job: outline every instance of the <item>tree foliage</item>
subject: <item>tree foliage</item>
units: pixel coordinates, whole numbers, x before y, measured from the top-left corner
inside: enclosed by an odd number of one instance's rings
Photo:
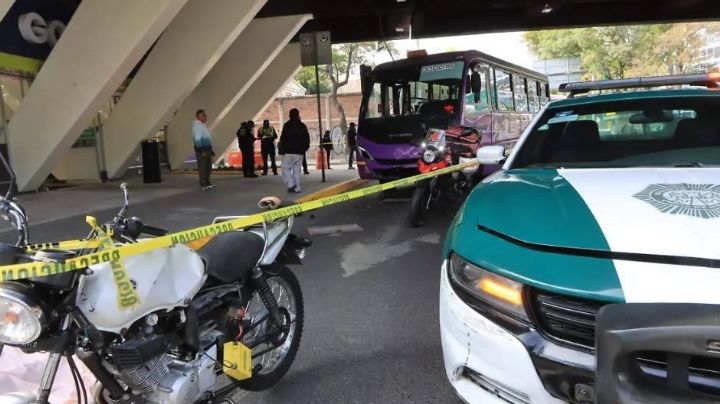
[[[377,52],[389,52],[393,55],[397,55],[397,51],[393,43],[360,42],[356,43],[335,44],[332,48],[332,65],[320,66],[319,79],[321,93],[329,93],[330,101],[340,114],[340,127],[344,134],[347,130],[347,124],[345,112],[337,97],[339,89],[348,83],[354,70],[361,64],[368,64],[372,63],[374,56]],[[296,80],[307,89],[307,94],[316,94],[316,80],[314,66],[302,68],[296,76]]]
[[[540,59],[579,57],[588,79],[617,79],[640,75],[678,74],[701,69],[692,61],[710,33],[717,32],[719,27],[717,23],[683,23],[681,24],[663,24],[632,26],[599,27],[563,30],[529,32],[524,35],[524,39],[530,51]]]

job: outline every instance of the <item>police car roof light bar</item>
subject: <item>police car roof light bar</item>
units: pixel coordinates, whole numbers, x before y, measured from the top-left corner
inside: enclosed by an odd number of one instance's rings
[[[559,91],[569,93],[569,97],[579,94],[585,93],[596,90],[606,90],[651,87],[687,85],[696,86],[703,86],[709,88],[719,88],[720,78],[720,73],[715,72],[709,73],[688,74],[624,79],[564,83],[559,86]]]

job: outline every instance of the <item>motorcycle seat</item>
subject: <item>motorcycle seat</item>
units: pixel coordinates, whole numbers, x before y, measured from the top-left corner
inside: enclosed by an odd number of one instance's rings
[[[214,237],[197,252],[206,260],[206,268],[209,275],[224,283],[228,283],[246,278],[250,271],[255,267],[262,256],[265,244],[263,238],[255,233],[243,231],[231,232],[221,234]]]

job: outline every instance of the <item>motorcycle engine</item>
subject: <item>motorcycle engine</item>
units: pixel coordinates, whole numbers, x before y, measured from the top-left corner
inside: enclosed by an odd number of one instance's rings
[[[222,368],[220,345],[227,339],[226,335],[237,335],[239,331],[238,309],[221,298],[227,295],[237,296],[237,289],[225,288],[228,290],[216,290],[198,296],[193,302],[194,309],[189,311],[178,311],[160,315],[150,314],[124,335],[125,340],[109,347],[109,357],[118,378],[137,395],[141,396],[149,403],[164,403],[173,404],[196,402],[209,392],[215,391]]]
[[[170,338],[164,335],[155,335],[132,339],[110,348],[119,379],[136,394],[142,396],[149,403],[188,403],[197,401],[203,394],[214,389],[221,366],[216,360],[218,356],[218,344],[224,337],[222,332],[214,330],[203,334],[200,339],[200,353],[194,354],[187,353],[172,343]],[[155,351],[160,353],[150,357]]]

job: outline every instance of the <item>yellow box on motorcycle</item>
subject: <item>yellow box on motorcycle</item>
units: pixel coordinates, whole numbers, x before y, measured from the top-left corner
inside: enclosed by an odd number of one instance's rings
[[[224,344],[223,349],[223,372],[230,377],[237,380],[242,380],[249,379],[252,375],[252,354],[250,349],[246,346],[236,341],[231,341]]]

